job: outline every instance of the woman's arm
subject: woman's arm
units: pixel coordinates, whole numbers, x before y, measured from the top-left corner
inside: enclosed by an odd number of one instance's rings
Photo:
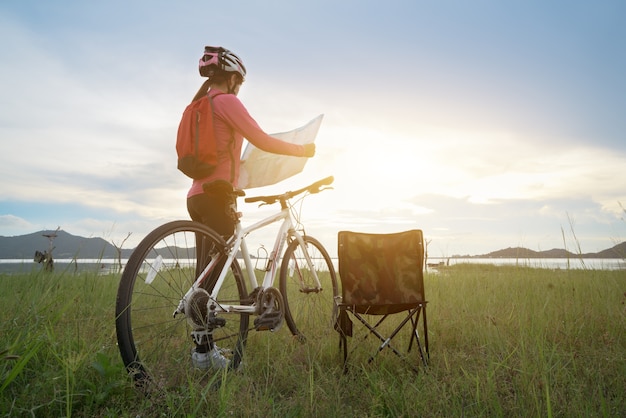
[[[312,157],[315,152],[315,144],[309,144],[301,145],[289,143],[273,137],[264,132],[257,123],[251,116],[238,98],[231,94],[223,94],[215,98],[214,102],[219,100],[224,107],[220,115],[224,120],[251,143],[261,150],[271,153],[303,157]]]

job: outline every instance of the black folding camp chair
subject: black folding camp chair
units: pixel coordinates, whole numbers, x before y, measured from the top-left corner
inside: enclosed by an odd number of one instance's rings
[[[403,232],[390,234],[375,234],[341,231],[338,235],[338,256],[340,278],[342,285],[342,299],[338,306],[339,310],[336,328],[340,335],[340,345],[343,349],[344,372],[347,371],[348,354],[347,337],[352,337],[353,325],[351,317],[356,319],[367,328],[364,339],[373,334],[381,343],[374,354],[368,359],[370,364],[381,351],[388,348],[409,363],[414,370],[418,372],[419,360],[415,362],[408,356],[414,344],[417,345],[419,358],[424,366],[427,366],[429,358],[428,339],[423,277],[424,251],[422,230],[411,230]],[[407,324],[411,331],[407,349],[403,350],[396,348],[396,342]],[[392,314],[394,319],[404,318],[398,323],[394,321],[393,327],[382,326]],[[423,343],[417,328],[421,316]],[[359,344],[359,349],[365,344]],[[382,334],[389,333],[388,337]]]

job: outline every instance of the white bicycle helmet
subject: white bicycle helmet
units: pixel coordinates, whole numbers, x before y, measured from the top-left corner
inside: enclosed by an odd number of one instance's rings
[[[202,77],[210,77],[214,75],[217,69],[218,70],[229,72],[238,72],[244,80],[246,75],[246,70],[241,59],[237,55],[222,47],[205,46],[204,54],[199,61],[199,71]]]

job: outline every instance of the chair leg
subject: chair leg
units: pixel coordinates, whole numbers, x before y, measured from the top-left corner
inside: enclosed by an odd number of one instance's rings
[[[414,340],[418,340],[419,342],[419,336],[417,333],[417,326],[419,322],[419,312],[417,312],[417,314],[415,318],[411,318],[412,329],[411,334],[411,338],[409,342],[408,350],[406,351],[410,352],[412,348],[412,345]]]
[[[411,321],[411,338],[409,342],[407,353],[411,351],[413,340],[415,338],[419,351],[420,358],[425,367],[427,367],[429,358],[428,349],[426,318],[426,306],[421,304],[413,309],[408,310],[407,316],[403,320],[387,338],[380,333],[377,328],[389,315],[385,315],[372,326],[358,313],[354,311],[350,311],[353,317],[359,320],[369,331],[363,338],[364,341],[371,334],[375,335],[382,343],[378,348],[375,354],[368,359],[368,364],[374,361],[376,356],[387,347],[395,354],[406,362],[415,372],[419,373],[419,368],[413,365],[404,354],[398,351],[391,343],[392,339],[401,331],[408,321]],[[340,350],[343,350],[343,370],[344,374],[348,374],[348,359],[347,336],[340,326],[336,328],[340,335],[339,344]],[[425,345],[423,346],[417,330],[421,313],[424,315],[423,322]],[[346,309],[345,314],[349,313]]]
[[[429,353],[428,333],[427,324],[426,308],[426,304],[424,304],[423,311],[423,322],[424,340],[426,355],[428,361],[430,360]]]
[[[424,350],[423,350],[421,342],[418,335],[417,336],[417,332],[415,332],[418,348],[420,356],[421,359],[424,366],[426,367],[428,366],[428,362],[424,354]]]
[[[411,319],[412,323],[412,336],[409,345],[408,352],[410,352],[412,347],[413,339],[417,342],[420,357],[425,367],[427,367],[429,358],[428,355],[427,330],[426,321],[426,309],[425,305],[419,307],[415,317]],[[426,357],[424,351],[417,329],[421,312],[423,315],[423,325],[424,335],[426,350]]]
[[[343,373],[346,374],[348,373],[347,360],[347,339],[346,335],[342,332],[340,332],[340,342],[339,340],[340,349],[343,349]]]
[[[407,316],[401,323],[391,334],[388,338],[386,338],[378,332],[377,328],[384,319],[384,318],[377,322],[375,326],[372,327],[360,314],[353,312],[354,316],[367,328],[370,330],[368,334],[374,334],[382,343],[378,348],[377,352],[367,360],[370,364],[378,354],[387,347],[393,351],[398,357],[402,358],[404,357],[395,347],[391,345],[391,340],[400,332],[402,328],[406,323],[412,317],[412,313]]]
[[[347,336],[352,334],[351,325],[348,317],[347,310],[342,306],[337,306],[338,310],[335,325],[335,329],[339,334],[339,349],[343,351],[343,373],[347,374],[348,370],[347,365],[347,358],[348,354],[347,347]]]

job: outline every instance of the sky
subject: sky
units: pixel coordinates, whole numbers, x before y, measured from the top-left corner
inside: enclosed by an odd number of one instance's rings
[[[577,1],[418,0],[212,1],[111,0],[106,2],[21,0],[0,2],[0,236],[16,236],[59,227],[74,235],[104,238],[131,249],[153,228],[167,221],[187,218],[185,197],[191,181],[176,169],[175,138],[180,116],[202,82],[196,67],[205,45],[221,45],[240,55],[249,73],[238,96],[261,127],[268,133],[293,130],[320,114],[325,116],[316,140],[317,152],[300,174],[275,185],[246,191],[247,196],[281,193],[333,174],[333,189],[307,198],[300,209],[306,230],[335,254],[338,230],[385,233],[422,228],[431,258],[483,254],[503,248],[520,246],[539,251],[562,247],[580,253],[600,251],[626,240],[626,76],[626,2],[619,0]],[[244,225],[271,214],[273,208],[240,203]],[[272,247],[274,229],[250,237],[252,247]]]

